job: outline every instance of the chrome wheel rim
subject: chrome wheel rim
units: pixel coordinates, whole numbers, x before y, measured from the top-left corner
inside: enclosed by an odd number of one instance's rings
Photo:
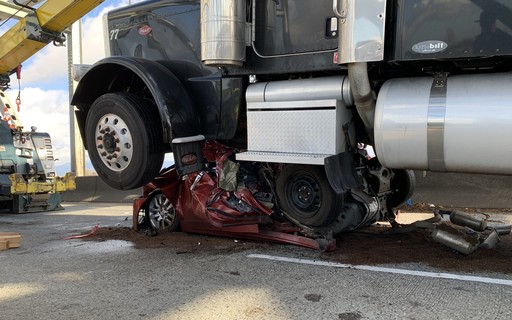
[[[110,113],[100,118],[96,127],[95,135],[96,143],[96,148],[100,157],[104,164],[114,171],[121,171],[127,168],[131,162],[133,154],[133,138],[129,129],[124,120],[117,115]]]
[[[176,212],[174,207],[170,201],[162,194],[156,194],[151,200],[148,205],[147,216],[148,214],[148,220],[153,228],[160,230],[167,230],[171,228],[175,223],[176,219]]]

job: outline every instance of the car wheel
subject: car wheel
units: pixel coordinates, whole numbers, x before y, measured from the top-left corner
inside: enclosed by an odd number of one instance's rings
[[[287,165],[280,174],[276,183],[278,202],[280,207],[291,219],[308,226],[325,226],[335,218],[341,211],[343,204],[343,195],[338,195],[331,187],[327,179],[323,166],[305,165]]]
[[[180,221],[175,209],[173,205],[167,198],[163,193],[158,190],[150,194],[146,202],[145,210],[145,214],[146,220],[151,228],[152,229],[158,232],[170,232],[178,230],[180,225]]]

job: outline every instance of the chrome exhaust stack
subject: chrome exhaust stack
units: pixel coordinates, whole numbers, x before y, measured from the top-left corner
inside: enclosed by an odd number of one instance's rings
[[[368,75],[367,64],[366,62],[361,62],[359,63],[352,63],[348,65],[348,74],[350,82],[350,86],[355,106],[359,115],[363,122],[368,135],[372,144],[374,143],[374,126],[375,108],[376,102],[374,98]]]
[[[384,58],[384,45],[386,6],[386,1],[362,0],[333,0],[333,12],[338,18],[340,25],[340,33],[338,47],[339,64],[347,64],[350,83],[355,105],[359,115],[363,122],[367,133],[372,144],[374,144],[374,128],[375,100],[368,76],[367,62],[376,61],[382,61]]]
[[[246,36],[246,30],[247,26],[246,19],[246,1],[236,0],[201,0],[201,60],[208,66],[215,66],[219,67],[232,66],[237,67],[242,66],[246,59],[246,53],[245,49],[247,41]]]

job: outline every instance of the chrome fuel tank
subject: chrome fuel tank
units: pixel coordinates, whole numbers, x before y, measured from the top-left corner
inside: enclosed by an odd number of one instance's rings
[[[385,167],[403,169],[431,170],[432,171],[512,175],[512,145],[509,140],[512,136],[512,73],[503,74],[467,75],[432,78],[414,78],[392,79],[386,82],[380,90],[377,101],[375,120],[375,148],[380,161]]]

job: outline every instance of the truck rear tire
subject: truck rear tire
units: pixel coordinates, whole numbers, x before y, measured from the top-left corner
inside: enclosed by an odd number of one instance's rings
[[[85,135],[90,159],[98,175],[111,187],[122,190],[138,188],[151,181],[159,172],[162,166],[164,157],[162,131],[159,117],[142,98],[130,93],[108,93],[99,97],[92,105],[87,116],[85,128]]]
[[[304,225],[316,227],[325,226],[336,218],[341,212],[343,205],[343,195],[338,195],[331,187],[327,179],[323,166],[307,165],[287,165],[280,174],[277,180],[276,191],[279,205],[288,217]]]

